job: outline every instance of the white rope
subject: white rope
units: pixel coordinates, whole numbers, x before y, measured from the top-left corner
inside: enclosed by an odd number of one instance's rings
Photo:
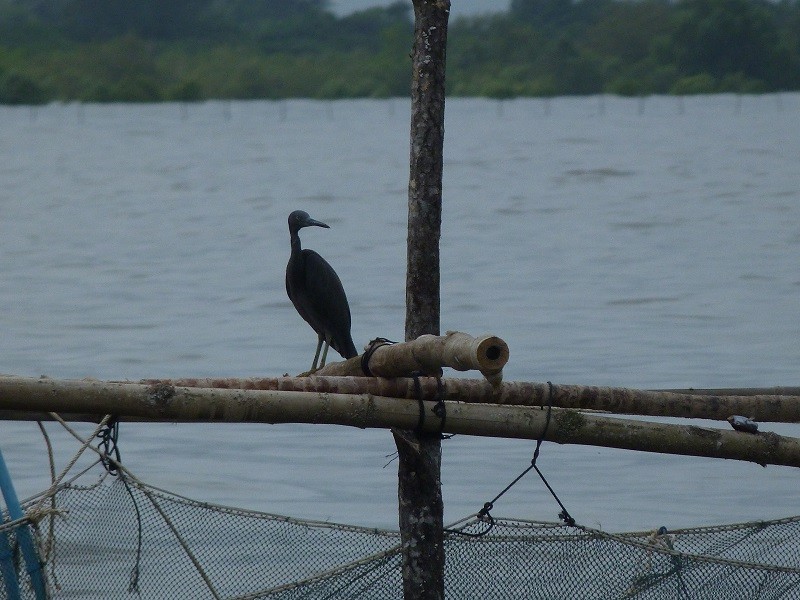
[[[97,435],[105,426],[111,415],[105,415],[89,438],[85,440],[69,427],[65,421],[56,413],[49,413],[51,417],[57,421],[71,434],[83,443],[76,454],[53,482],[49,488],[42,493],[42,497],[36,505],[31,510],[35,512],[41,510],[41,506],[50,496],[56,492],[61,482],[77,462],[85,450],[90,447],[91,442],[95,439]]]
[[[47,498],[54,495],[63,479],[72,468],[84,451],[88,448],[96,453],[102,458],[109,461],[146,496],[169,528],[205,583],[213,597],[217,600],[221,600],[221,596],[216,590],[209,577],[183,537],[152,495],[148,490],[146,485],[125,467],[111,456],[106,456],[98,449],[92,446],[91,443],[105,426],[112,415],[105,415],[89,438],[84,441],[57,413],[50,413],[51,417],[61,424],[73,437],[82,442],[81,447],[59,477],[55,479],[49,489],[45,492],[43,497],[29,512],[36,514],[42,513],[41,506]]]

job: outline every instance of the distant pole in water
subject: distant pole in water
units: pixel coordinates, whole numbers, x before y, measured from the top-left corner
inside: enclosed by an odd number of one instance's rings
[[[332,347],[343,357],[347,359],[358,355],[351,334],[351,315],[345,292],[338,276],[329,263],[313,250],[302,249],[299,234],[301,228],[311,226],[330,228],[325,223],[312,219],[306,211],[296,210],[289,215],[288,224],[290,233],[291,253],[287,266],[285,279],[287,294],[300,315],[318,333],[318,342],[311,369],[316,371],[321,349],[322,355],[319,368],[325,365],[328,348]]]

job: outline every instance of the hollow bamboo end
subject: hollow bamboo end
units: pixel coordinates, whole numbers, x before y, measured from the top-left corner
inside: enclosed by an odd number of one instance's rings
[[[477,354],[481,372],[500,372],[509,359],[510,353],[509,348],[505,341],[496,336],[487,336],[478,339]]]

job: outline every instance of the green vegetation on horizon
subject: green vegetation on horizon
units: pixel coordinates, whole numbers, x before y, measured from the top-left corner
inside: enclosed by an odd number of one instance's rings
[[[308,97],[315,98],[408,96],[413,28],[410,0],[337,18],[323,0],[117,0],[0,0],[0,103],[38,103],[50,101],[142,101]],[[661,93],[765,92],[800,89],[800,0],[576,0],[513,0],[507,13],[456,19],[450,23],[448,51],[448,91],[449,95],[504,97],[610,93],[630,95]]]

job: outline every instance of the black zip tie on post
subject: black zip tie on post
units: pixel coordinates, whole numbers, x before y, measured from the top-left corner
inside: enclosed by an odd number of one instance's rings
[[[100,453],[100,460],[106,470],[111,476],[118,476],[118,470],[115,463],[121,463],[121,455],[117,444],[119,432],[119,422],[116,417],[112,416],[108,421],[103,429],[95,436],[101,440],[98,444],[98,449]]]
[[[548,389],[549,387],[546,421],[543,429],[537,441],[531,464],[496,496],[490,501],[485,503],[483,507],[477,514],[477,519],[488,523],[488,528],[480,533],[474,534],[453,530],[448,531],[469,537],[480,537],[488,533],[495,526],[495,521],[490,512],[494,507],[494,503],[508,491],[530,471],[535,470],[559,505],[562,510],[557,516],[567,525],[574,526],[575,521],[549,484],[544,476],[536,465],[542,443],[547,433],[551,419],[552,407],[554,392],[554,385],[548,381]]]
[[[377,349],[382,346],[395,344],[396,342],[383,337],[379,337],[370,341],[370,342],[366,350],[361,357],[361,368],[365,376],[370,377],[374,376],[369,368],[369,362],[372,356]]]

